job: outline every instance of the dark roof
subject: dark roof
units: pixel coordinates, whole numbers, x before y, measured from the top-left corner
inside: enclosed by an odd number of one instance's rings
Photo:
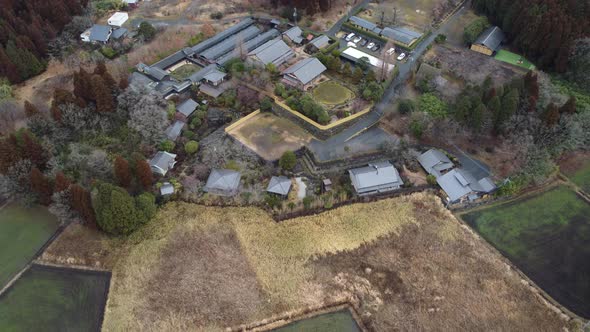
[[[227,29],[204,41],[198,44],[191,47],[195,53],[200,53],[213,46],[230,36],[242,30],[247,28],[255,22],[252,18],[247,18],[234,25]]]
[[[274,25],[280,25],[281,23],[279,19],[271,19],[270,23]]]
[[[125,28],[119,28],[115,30],[114,30],[111,36],[115,39],[118,39],[122,37],[127,34],[128,30]]]
[[[213,64],[211,64],[207,66],[194,73],[189,76],[189,80],[194,83],[200,82],[208,73],[214,70],[218,70],[218,69],[217,65]]]
[[[107,42],[109,39],[111,32],[111,26],[99,25],[96,24],[91,27],[89,38],[91,42],[92,41]]]
[[[389,28],[391,27],[386,27],[382,30],[381,34],[386,37],[404,44],[409,45],[411,44],[422,36],[422,34],[412,30],[405,28],[399,27]]]
[[[296,63],[290,67],[283,71],[283,74],[289,74],[294,76],[303,84],[307,84],[326,70],[326,67],[316,58],[307,58]]]
[[[474,44],[482,45],[494,51],[496,51],[504,39],[504,35],[501,29],[497,26],[493,26],[485,30],[476,40]]]
[[[418,161],[427,172],[437,177],[441,176],[441,172],[450,169],[454,167],[454,165],[448,157],[442,152],[436,149],[430,149],[418,157]]]
[[[371,22],[356,16],[353,16],[349,18],[349,21],[356,25],[369,30],[373,30],[373,29],[377,28],[377,25]]]
[[[259,35],[252,39],[246,42],[243,46],[244,47],[243,52],[249,52],[253,50],[268,41],[280,35],[279,31],[275,29],[270,29],[264,33]],[[233,51],[226,54],[218,59],[216,63],[222,66],[226,63],[232,59],[240,57],[240,50],[234,49]]]
[[[186,116],[187,117],[191,115],[195,110],[197,108],[198,104],[197,102],[189,98],[185,101],[176,107],[177,111]]]
[[[277,194],[286,196],[289,192],[292,184],[290,179],[286,177],[282,176],[273,176],[270,181],[266,191],[269,192]]]
[[[182,60],[186,57],[184,51],[180,50],[165,58],[153,64],[151,67],[157,67],[155,68],[165,69],[177,63]]]
[[[249,27],[231,36],[215,45],[200,53],[199,55],[209,60],[215,61],[221,56],[231,51],[238,46],[238,43],[242,42],[244,43],[251,39],[260,34],[260,29],[255,26],[249,26]]]
[[[361,194],[375,192],[386,191],[399,188],[403,183],[403,182],[398,172],[392,164],[386,161],[384,162],[378,162],[367,165],[369,166],[349,170],[349,175],[354,188],[358,194]]]
[[[214,169],[211,173],[204,188],[204,191],[215,194],[222,195],[232,195],[236,193],[239,187],[240,180],[241,176],[240,173],[232,170],[222,169]]]
[[[302,30],[298,26],[294,26],[285,32],[284,33],[288,38],[297,44],[299,44],[303,41],[302,34]]]
[[[160,81],[164,79],[169,76],[169,73],[157,67],[145,67],[144,70],[145,74],[146,74],[158,81]]]
[[[165,134],[169,139],[175,141],[179,136],[185,124],[184,122],[179,121],[175,121],[173,124],[166,129]]]
[[[329,37],[325,35],[322,35],[312,40],[313,41],[309,42],[317,48],[320,49],[328,45],[330,41],[330,39]]]
[[[283,40],[279,39],[275,39],[267,42],[250,52],[249,55],[253,55],[261,62],[265,65],[271,63],[277,66],[283,63],[290,57],[294,56],[294,53],[291,49]]]
[[[479,194],[484,193],[489,193],[496,189],[494,182],[488,177],[480,179],[479,181],[474,178],[472,174],[462,169],[454,169],[437,178],[437,182],[449,197],[450,202],[455,202],[468,195],[475,193]]]
[[[155,155],[150,161],[149,163],[153,171],[154,171],[160,174],[165,175],[169,169],[173,168],[176,163],[175,158],[176,158],[176,154],[169,153],[165,151],[158,151]]]

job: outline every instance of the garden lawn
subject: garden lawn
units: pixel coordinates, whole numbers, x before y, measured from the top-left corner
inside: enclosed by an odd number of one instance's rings
[[[328,105],[336,105],[341,104],[349,100],[354,97],[354,93],[346,87],[336,82],[332,81],[328,81],[320,84],[313,90],[313,95],[316,100],[321,103]]]
[[[17,206],[7,206],[0,210],[0,288],[2,288],[13,276],[19,272],[52,235],[59,226],[59,221],[44,208],[39,207],[25,208]]]
[[[0,331],[100,331],[110,276],[106,273],[56,268],[39,265],[34,265],[25,272],[7,292],[0,297]]]
[[[465,214],[463,218],[487,240],[503,253],[544,290],[556,300],[572,311],[586,318],[590,317],[590,245],[590,204],[578,197],[575,192],[564,186],[559,186],[539,194],[503,204]]]
[[[535,66],[525,58],[523,56],[504,50],[499,50],[495,56],[495,59],[501,61],[505,62],[524,68],[524,69],[531,70],[535,68]],[[521,61],[521,63],[518,62]]]
[[[185,64],[181,66],[175,70],[170,73],[171,74],[169,75],[178,80],[182,80],[186,79],[191,75],[201,69],[202,67],[199,66],[195,64],[189,63],[191,64]]]

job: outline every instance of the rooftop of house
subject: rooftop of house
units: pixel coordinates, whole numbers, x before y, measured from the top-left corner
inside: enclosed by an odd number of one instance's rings
[[[272,63],[277,66],[283,63],[290,57],[294,55],[294,53],[290,47],[281,39],[275,39],[268,41],[255,49],[248,54],[254,56],[261,62],[265,65]]]
[[[303,84],[307,84],[325,71],[326,67],[316,58],[307,58],[296,63],[285,70],[284,70],[282,74],[286,74],[294,76],[298,80]]]
[[[468,171],[461,169],[454,169],[436,179],[439,185],[445,192],[448,196],[450,201],[453,202],[457,201],[469,194],[474,193],[489,193],[496,189],[496,187],[492,180],[488,177],[477,180]]]
[[[160,194],[163,196],[165,196],[173,194],[175,192],[175,188],[174,187],[171,183],[167,182],[164,182],[160,188]]]
[[[386,37],[404,44],[409,45],[418,39],[421,38],[422,34],[418,32],[406,28],[400,27],[386,27],[382,29],[381,34]]]
[[[441,172],[450,169],[454,167],[454,165],[448,157],[444,153],[439,150],[435,149],[431,149],[420,155],[417,159],[422,166],[428,173],[438,177],[441,175]]]
[[[289,193],[292,184],[290,179],[284,176],[273,176],[270,180],[269,184],[267,188],[267,192],[269,192],[285,196]]]
[[[191,115],[195,110],[197,108],[198,104],[197,102],[190,98],[180,104],[176,106],[177,111],[187,117]]]
[[[203,78],[208,81],[213,82],[219,82],[223,80],[227,75],[226,73],[222,72],[216,68],[214,69],[209,71]]]
[[[299,44],[303,41],[302,32],[301,28],[297,27],[299,26],[295,26],[283,33],[288,37],[288,38],[294,42],[294,43]]]
[[[167,138],[173,141],[175,141],[179,136],[182,130],[185,125],[185,123],[181,121],[176,121],[166,129],[165,134]]]
[[[377,26],[377,25],[369,21],[359,17],[355,16],[351,16],[349,19],[349,21],[356,25],[366,29],[371,30],[375,29]]]
[[[152,168],[156,168],[162,172],[159,172],[165,174],[168,170],[172,168],[176,162],[175,159],[177,155],[164,151],[158,151],[150,161],[149,163]]]
[[[341,56],[352,61],[356,63],[363,58],[367,58],[369,64],[377,68],[384,66],[384,62],[380,59],[374,56],[364,52],[354,47],[349,47],[340,53]],[[386,63],[387,68],[388,72],[394,68],[393,64]]]
[[[231,195],[235,193],[239,187],[239,184],[241,176],[239,172],[231,170],[225,169],[213,169],[211,172],[204,189],[207,193],[208,192],[221,195]]]
[[[312,40],[310,43],[317,48],[320,49],[328,45],[330,41],[330,39],[329,37],[325,35],[321,35]]]
[[[125,35],[127,34],[128,30],[124,28],[119,28],[113,31],[111,36],[115,39],[119,39]]]
[[[492,26],[484,31],[476,40],[474,43],[475,44],[483,45],[488,48],[495,51],[497,50],[502,42],[505,38],[504,34],[500,28],[496,26]]]
[[[89,39],[92,41],[106,42],[108,41],[111,34],[111,29],[113,29],[109,26],[94,24],[96,25],[91,26]]]
[[[371,191],[377,191],[386,189],[390,187],[400,186],[403,182],[398,172],[390,162],[386,161],[382,162],[370,163],[368,166],[349,170],[349,174],[353,185],[357,193],[361,193]]]

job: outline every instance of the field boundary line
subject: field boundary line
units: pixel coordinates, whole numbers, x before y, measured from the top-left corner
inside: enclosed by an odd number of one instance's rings
[[[259,114],[260,114],[260,110],[257,110],[239,119],[235,122],[229,125],[224,129],[225,133],[228,133],[243,123]]]
[[[111,270],[101,268],[97,268],[88,266],[81,265],[67,264],[62,264],[44,261],[37,258],[32,263],[32,265],[34,265],[50,267],[58,269],[69,269],[74,270],[94,272],[107,273],[111,273]]]

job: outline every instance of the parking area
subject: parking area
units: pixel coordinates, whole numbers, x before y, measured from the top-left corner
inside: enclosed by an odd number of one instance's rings
[[[353,47],[383,60],[388,63],[396,65],[399,62],[406,62],[411,55],[412,52],[406,50],[390,42],[384,42],[384,41],[356,31],[349,31],[345,28],[336,35],[339,39],[340,43],[340,51],[348,47]]]

